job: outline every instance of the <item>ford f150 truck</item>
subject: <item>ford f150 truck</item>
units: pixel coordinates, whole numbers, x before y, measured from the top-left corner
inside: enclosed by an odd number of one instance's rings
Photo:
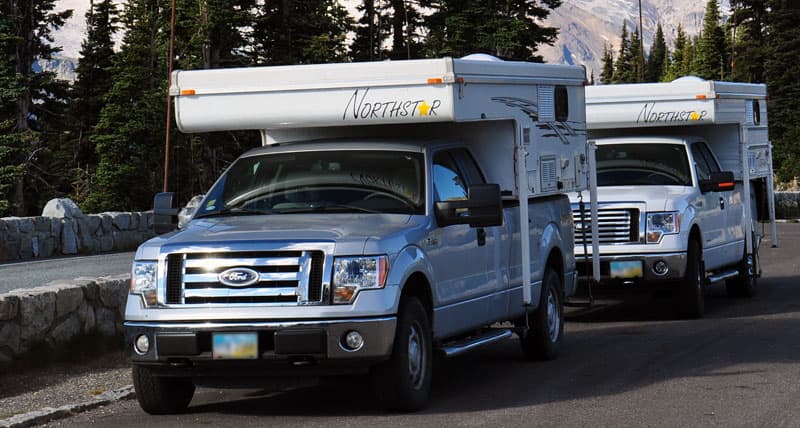
[[[600,274],[605,286],[613,284],[642,285],[648,288],[665,287],[674,290],[676,308],[683,317],[700,317],[704,311],[704,289],[708,285],[725,279],[729,295],[753,296],[759,271],[757,254],[761,236],[757,221],[768,213],[773,221],[772,238],[775,243],[771,158],[771,147],[767,137],[766,90],[765,85],[707,81],[688,76],[670,83],[612,85],[588,87],[586,93],[588,138],[596,143],[597,193]],[[581,209],[577,197],[572,197],[576,225],[576,251],[579,259],[593,251],[586,242],[585,232],[592,230],[587,209]],[[589,262],[581,262],[581,269],[588,270]]]
[[[261,132],[265,145],[237,159],[208,191],[188,225],[176,231],[172,193],[155,195],[156,232],[168,232],[141,245],[136,253],[125,317],[126,347],[130,353],[137,399],[147,413],[175,413],[187,408],[197,384],[232,386],[264,382],[264,378],[370,373],[377,392],[387,407],[407,411],[421,408],[429,394],[433,352],[450,356],[518,334],[525,356],[549,360],[557,355],[563,334],[563,301],[576,287],[571,206],[565,192],[586,189],[588,172],[584,118],[584,73],[582,68],[502,61],[481,56],[467,58],[174,72],[171,85],[178,125],[183,132],[257,129]]]

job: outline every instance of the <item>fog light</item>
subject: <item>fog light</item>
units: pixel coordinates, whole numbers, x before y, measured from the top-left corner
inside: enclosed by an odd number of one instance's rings
[[[654,264],[652,269],[655,274],[661,276],[665,275],[669,270],[669,266],[668,265],[665,261],[661,260],[660,260]]]
[[[359,332],[355,331],[348,331],[344,337],[343,344],[346,350],[351,351],[356,351],[362,348],[364,344],[364,338]]]
[[[145,333],[136,337],[134,344],[134,349],[138,355],[142,355],[146,354],[149,350],[149,339]]]

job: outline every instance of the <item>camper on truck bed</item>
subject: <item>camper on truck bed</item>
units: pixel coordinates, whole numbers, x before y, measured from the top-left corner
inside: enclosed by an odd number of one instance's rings
[[[572,215],[566,192],[585,190],[588,174],[583,102],[585,76],[582,68],[503,61],[483,56],[468,58],[174,72],[172,81],[177,123],[184,133],[252,129],[261,131],[265,146],[240,156],[206,194],[188,225],[176,231],[171,193],[156,195],[154,214],[158,232],[168,232],[143,244],[137,251],[125,317],[126,345],[132,360],[137,400],[149,414],[185,411],[197,385],[263,385],[275,377],[371,374],[377,395],[386,407],[407,411],[422,408],[429,395],[434,351],[450,357],[518,335],[525,356],[548,360],[558,355],[563,333],[563,301],[576,287]]]

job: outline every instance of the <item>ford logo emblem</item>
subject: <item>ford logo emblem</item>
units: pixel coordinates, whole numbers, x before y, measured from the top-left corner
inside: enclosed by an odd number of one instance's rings
[[[219,274],[219,281],[224,285],[232,287],[245,287],[257,283],[259,280],[259,273],[252,269],[238,267],[240,268],[233,268],[225,270]]]

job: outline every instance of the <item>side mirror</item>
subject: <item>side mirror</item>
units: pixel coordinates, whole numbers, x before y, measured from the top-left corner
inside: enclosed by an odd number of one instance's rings
[[[178,223],[177,219],[178,211],[174,206],[174,193],[170,192],[164,192],[158,193],[154,197],[153,220],[154,232],[157,234],[164,234],[176,230]]]
[[[435,212],[438,224],[442,227],[455,224],[468,224],[472,227],[489,227],[502,225],[503,219],[502,202],[499,184],[471,185],[468,190],[468,198],[464,200],[456,200],[435,202]]]
[[[708,180],[700,180],[700,189],[702,193],[712,192],[719,192],[733,190],[735,186],[735,184],[733,172],[729,171],[723,171],[719,172],[712,172]]]

